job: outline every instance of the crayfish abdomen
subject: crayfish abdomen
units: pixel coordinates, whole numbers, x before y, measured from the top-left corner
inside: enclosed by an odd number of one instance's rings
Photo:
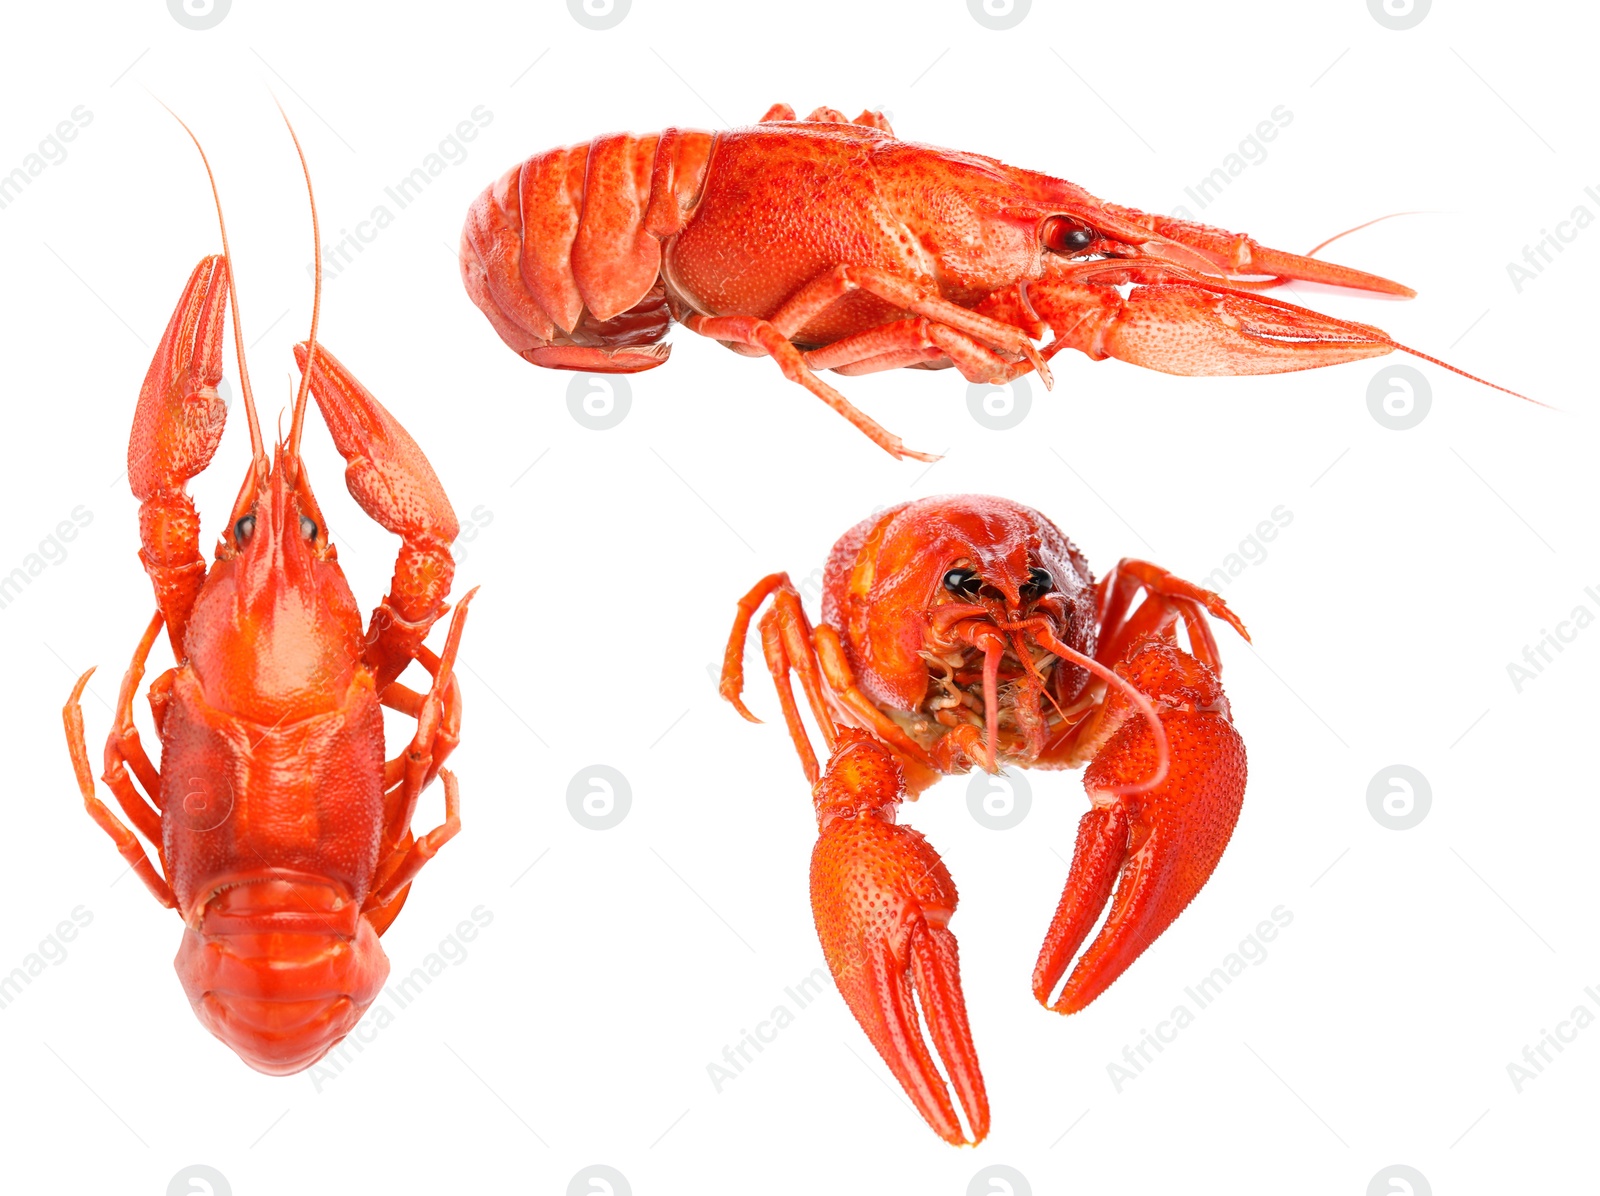
[[[372,924],[346,886],[276,868],[259,871],[221,886],[207,902],[198,927],[187,927],[174,963],[197,1018],[255,1070],[274,1075],[292,1074],[310,1066],[351,1031],[381,990],[391,968]]]

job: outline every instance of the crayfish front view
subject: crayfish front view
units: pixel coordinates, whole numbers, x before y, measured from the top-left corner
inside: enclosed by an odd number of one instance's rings
[[[1042,513],[1005,499],[970,495],[923,499],[895,506],[845,532],[828,557],[820,622],[812,624],[787,573],[766,576],[741,600],[723,665],[721,692],[746,718],[757,721],[742,701],[744,650],[751,618],[771,598],[758,630],[782,712],[811,790],[819,829],[809,876],[814,919],[828,965],[850,1010],[928,1124],[949,1143],[969,1141],[919,1026],[917,1003],[975,1144],[989,1132],[989,1109],[960,981],[956,938],[949,928],[958,893],[939,856],[919,832],[897,822],[900,804],[943,777],[975,769],[1082,767],[1091,809],[1083,816],[1066,884],[1033,970],[1032,991],[1042,1005],[1067,1015],[1091,1004],[1168,927],[1207,882],[1231,837],[1246,786],[1246,754],[1220,683],[1221,661],[1206,616],[1219,618],[1248,639],[1244,626],[1220,598],[1145,561],[1124,559],[1097,582],[1073,543]],[[828,754],[820,766],[791,687],[796,674]],[[1109,899],[1112,908],[1097,937],[1071,966]],[[1181,622],[1190,650],[1177,644]]]

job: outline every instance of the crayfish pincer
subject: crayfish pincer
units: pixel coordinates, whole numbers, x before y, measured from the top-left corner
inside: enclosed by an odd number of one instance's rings
[[[821,621],[813,625],[786,573],[768,575],[741,599],[722,668],[721,694],[743,714],[743,657],[750,621],[770,598],[758,630],[785,721],[812,791],[819,832],[811,863],[811,897],[817,932],[839,992],[928,1125],[952,1144],[984,1139],[990,1114],[961,986],[956,940],[949,928],[958,892],[938,854],[920,833],[897,822],[899,805],[946,775],[1013,766],[1054,769],[1082,767],[1091,808],[1082,818],[1064,890],[1035,964],[1031,985],[1038,1002],[1062,1014],[1081,1010],[1102,994],[1177,917],[1210,878],[1233,832],[1246,784],[1246,753],[1219,680],[1221,666],[1208,615],[1249,636],[1220,597],[1145,561],[1124,559],[1096,583],[1083,556],[1050,520],[1031,508],[993,497],[955,496],[905,502],[859,523],[835,544],[825,570]],[[829,756],[820,767],[790,681],[796,674]],[[964,1128],[919,1026],[918,1005],[965,1120]],[[1109,900],[1110,912],[1093,942],[1078,954]]]
[[[223,251],[197,264],[155,352],[139,396],[128,453],[128,476],[139,505],[140,555],[157,602],[122,682],[101,774],[129,822],[156,848],[159,871],[134,831],[96,796],[80,703],[90,672],[78,679],[62,715],[85,808],[160,903],[179,912],[185,928],[175,967],[199,1020],[253,1068],[274,1075],[309,1067],[352,1030],[383,987],[390,966],[378,939],[400,912],[416,874],[459,829],[458,783],[442,766],[459,742],[462,703],[453,671],[471,593],[456,606],[441,654],[424,645],[431,627],[447,612],[458,520],[424,453],[400,424],[316,339],[316,309],[308,341],[294,348],[301,375],[290,436],[267,456],[248,378],[224,228]],[[365,631],[299,450],[309,391],[347,465],[346,484],[363,511],[402,541],[391,587]],[[201,553],[198,514],[185,485],[209,466],[221,439],[227,407],[216,391],[223,374],[223,326],[229,294],[253,457],[209,569]],[[132,712],[149,654],[164,628],[176,659],[147,692],[160,742],[159,765],[145,750]],[[419,796],[437,777],[443,781],[445,821],[421,837],[410,831]],[[385,759],[383,707],[415,717],[416,732],[396,757]],[[415,692],[397,679],[414,660],[432,675],[427,693]]]

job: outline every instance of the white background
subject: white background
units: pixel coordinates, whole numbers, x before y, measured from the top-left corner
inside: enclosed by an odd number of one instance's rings
[[[1506,666],[1600,586],[1594,505],[1593,277],[1600,230],[1587,229],[1519,293],[1506,268],[1600,184],[1593,129],[1592,10],[1441,1],[1415,29],[1385,29],[1362,3],[1044,4],[1009,32],[983,28],[961,3],[635,4],[615,29],[585,29],[558,2],[457,5],[433,18],[383,5],[236,2],[222,24],[201,33],[142,3],[11,6],[0,59],[0,172],[14,168],[78,104],[94,119],[0,216],[7,391],[0,574],[18,566],[79,505],[94,521],[0,614],[7,806],[0,972],[19,965],[79,905],[94,920],[0,1015],[5,1190],[158,1194],[196,1162],[218,1169],[234,1194],[590,1190],[586,1165],[615,1167],[634,1193],[1001,1191],[979,1168],[1015,1167],[1026,1191],[1360,1193],[1390,1163],[1415,1167],[1438,1193],[1576,1190],[1591,1180],[1600,1029],[1588,1029],[1518,1094],[1506,1067],[1600,983],[1593,930],[1595,628],[1517,693]],[[213,157],[226,207],[263,423],[275,426],[310,313],[309,230],[300,173],[268,90],[281,97],[307,148],[327,238],[355,224],[480,104],[493,123],[325,289],[322,337],[423,444],[461,515],[492,515],[467,548],[456,589],[482,585],[464,641],[463,831],[426,870],[385,944],[398,975],[414,967],[481,904],[493,923],[335,1079],[259,1077],[198,1026],[170,968],[181,927],[131,879],[77,800],[57,712],[78,670],[100,665],[84,709],[96,759],[119,678],[152,605],[122,466],[138,384],[190,268],[220,244],[197,155],[150,92],[191,120]],[[1294,520],[1225,591],[1257,642],[1219,634],[1235,719],[1250,748],[1250,786],[1233,844],[1192,908],[1090,1010],[1065,1020],[1036,1005],[1028,981],[1085,802],[1075,775],[1033,775],[1033,809],[1015,831],[980,827],[953,779],[907,810],[958,879],[965,991],[993,1106],[993,1134],[976,1152],[945,1146],[911,1110],[835,993],[827,991],[718,1094],[706,1069],[821,962],[806,894],[814,820],[782,727],[747,725],[716,697],[711,679],[738,594],[770,569],[811,574],[838,535],[879,505],[952,490],[1000,493],[1045,510],[1102,570],[1128,554],[1201,579],[1281,504]],[[1326,255],[1417,287],[1407,304],[1299,286],[1297,296],[1553,404],[1545,411],[1421,363],[1433,407],[1412,431],[1386,429],[1368,412],[1367,383],[1396,357],[1278,378],[1180,379],[1067,353],[1014,430],[981,428],[955,371],[842,379],[846,394],[940,464],[894,463],[772,368],[677,331],[669,365],[631,380],[632,410],[608,432],[581,427],[565,402],[571,375],[532,368],[505,348],[462,292],[454,253],[466,205],[502,169],[537,151],[612,130],[749,123],[773,103],[888,108],[899,134],[1066,176],[1109,200],[1169,211],[1279,104],[1294,119],[1200,216],[1293,252],[1384,213],[1420,211],[1349,236]],[[1106,1068],[1280,904],[1294,921],[1245,974],[1119,1094]],[[382,595],[396,546],[344,494],[340,464],[314,415],[307,456],[353,588],[367,607]],[[1367,810],[1368,781],[1397,761],[1427,776],[1433,807],[1415,830],[1387,830]],[[568,780],[596,762],[625,774],[633,805],[616,829],[591,831],[568,814]],[[247,462],[244,421],[233,419],[214,467],[194,484],[210,551]],[[771,687],[754,671],[752,707],[775,716]]]

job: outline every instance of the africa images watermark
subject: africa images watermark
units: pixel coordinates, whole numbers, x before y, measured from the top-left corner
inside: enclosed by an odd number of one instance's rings
[[[458,568],[468,557],[468,551],[465,545],[475,540],[482,531],[493,523],[495,513],[485,505],[479,504],[473,507],[467,519],[461,522],[457,538],[450,546],[450,550],[454,565]]]
[[[627,817],[632,805],[632,788],[626,777],[616,768],[603,764],[594,764],[581,769],[570,779],[567,789],[567,805],[570,814],[579,825],[590,830],[600,831],[614,828]]]
[[[81,504],[69,511],[69,518],[61,521],[38,544],[35,550],[25,554],[20,564],[6,573],[0,574],[0,610],[10,607],[32,583],[33,579],[43,574],[48,566],[61,564],[68,558],[67,544],[76,539],[81,530],[89,526],[94,517],[93,512]]]
[[[366,219],[356,221],[354,228],[341,227],[338,239],[324,244],[322,251],[322,267],[324,280],[336,278],[353,264],[357,256],[396,220],[396,211],[405,209],[422,196],[434,179],[444,174],[448,168],[466,162],[469,152],[466,144],[476,139],[480,131],[494,121],[494,113],[481,103],[439,141],[435,149],[425,154],[416,167],[384,189],[384,194],[394,207],[381,201],[374,205]],[[306,266],[308,277],[315,275],[315,260]]]
[[[1268,156],[1267,143],[1274,141],[1282,130],[1292,123],[1295,114],[1284,105],[1274,106],[1268,115],[1271,119],[1263,119],[1238,144],[1236,150],[1226,154],[1218,165],[1194,184],[1184,188],[1185,194],[1202,211],[1218,198],[1234,180],[1251,167],[1265,161]],[[1195,212],[1180,203],[1169,214],[1180,219],[1194,219]]]
[[[494,919],[493,911],[480,904],[446,936],[406,975],[397,979],[392,975],[382,994],[352,1031],[307,1072],[317,1093],[321,1094],[327,1085],[342,1075],[348,1066],[396,1020],[398,1012],[409,1006],[452,966],[458,967],[468,959],[468,946]]]
[[[1589,1003],[1581,1002],[1574,1006],[1567,1018],[1557,1022],[1553,1032],[1541,1027],[1538,1038],[1533,1044],[1524,1046],[1520,1062],[1514,1060],[1506,1065],[1507,1074],[1517,1094],[1521,1095],[1528,1083],[1540,1077],[1548,1066],[1576,1040],[1579,1034],[1597,1021],[1596,1009],[1600,1009],[1600,994],[1593,985],[1583,989]]]
[[[1595,221],[1594,212],[1585,204],[1580,202],[1572,210],[1567,219],[1556,222],[1554,232],[1547,228],[1541,228],[1541,239],[1531,245],[1523,245],[1522,262],[1510,261],[1505,265],[1508,277],[1516,293],[1520,294],[1528,283],[1538,278],[1579,234]],[[1595,186],[1589,186],[1583,191],[1590,201],[1600,207],[1600,190]]]
[[[1293,921],[1294,913],[1281,904],[1271,911],[1270,920],[1263,920],[1209,973],[1195,984],[1184,989],[1187,1001],[1176,1004],[1167,1018],[1157,1023],[1153,1032],[1141,1028],[1140,1037],[1133,1045],[1124,1045],[1121,1062],[1114,1060],[1107,1064],[1106,1070],[1117,1094],[1121,1095],[1127,1083],[1138,1078],[1154,1060],[1153,1050],[1157,1056],[1176,1040],[1179,1033],[1194,1023],[1199,1013],[1213,1004],[1226,988],[1250,966],[1260,966],[1268,957],[1267,943],[1272,942]]]
[[[68,156],[66,143],[75,140],[81,130],[92,122],[94,114],[83,105],[78,105],[39,142],[36,149],[25,155],[18,166],[0,175],[0,211],[12,205],[29,185],[50,166],[64,162]]]
[[[631,408],[631,386],[624,376],[578,373],[572,378],[566,389],[567,405],[570,415],[580,425],[593,431],[604,431],[615,427],[625,419]]]
[[[764,1020],[757,1022],[753,1031],[741,1028],[736,1044],[723,1046],[720,1062],[713,1060],[707,1064],[706,1070],[715,1091],[720,1096],[726,1084],[737,1079],[749,1064],[773,1042],[782,1031],[794,1023],[797,1011],[805,1009],[833,985],[824,969],[817,967],[795,984],[784,988],[784,994],[794,1006],[779,1001]]]
[[[1600,591],[1594,586],[1587,586],[1583,592],[1588,602],[1580,602],[1572,609],[1567,618],[1557,622],[1553,632],[1545,628],[1540,628],[1540,638],[1530,645],[1524,645],[1521,661],[1512,660],[1506,664],[1506,671],[1516,693],[1520,694],[1526,685],[1540,676],[1578,635],[1596,621],[1595,609],[1600,609]]]
[[[1262,519],[1253,531],[1240,541],[1236,551],[1227,553],[1220,566],[1200,580],[1200,584],[1215,592],[1220,593],[1251,566],[1264,562],[1268,556],[1267,544],[1277,539],[1280,532],[1291,524],[1295,514],[1282,503],[1271,510],[1269,519]]]
[[[66,961],[69,952],[66,944],[75,940],[80,931],[92,923],[94,915],[91,910],[80,904],[71,910],[68,918],[62,920],[38,944],[35,950],[24,956],[20,964],[7,973],[0,976],[0,1011],[9,1008],[32,982],[46,971],[47,966],[57,966]]]

